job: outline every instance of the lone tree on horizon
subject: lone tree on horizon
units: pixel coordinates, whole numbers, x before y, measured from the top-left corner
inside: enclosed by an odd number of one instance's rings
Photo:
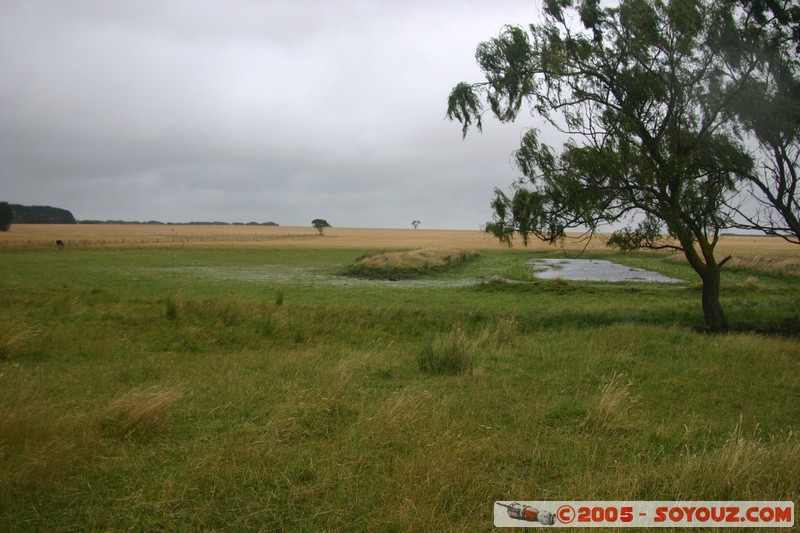
[[[753,3],[745,1],[686,0],[665,2],[622,0],[614,7],[603,7],[599,0],[561,0],[544,2],[542,21],[525,27],[507,25],[497,37],[478,45],[476,57],[487,81],[456,84],[449,96],[447,117],[460,121],[464,137],[473,124],[480,131],[485,110],[502,122],[514,122],[524,106],[569,137],[559,152],[541,142],[537,129],[526,131],[514,159],[523,175],[509,196],[497,188],[492,203],[494,218],[485,229],[509,245],[518,232],[526,245],[530,236],[553,243],[564,238],[568,230],[581,230],[592,236],[602,224],[628,222],[629,226],[614,233],[608,244],[624,249],[669,249],[681,251],[702,281],[702,306],[706,327],[715,332],[730,328],[720,301],[720,270],[730,257],[719,260],[714,253],[722,230],[735,226],[737,198],[748,198],[741,184],[753,175],[754,161],[740,134],[747,122],[737,118],[738,103],[763,75],[764,54],[772,44],[753,13]]]
[[[320,236],[324,236],[324,229],[328,227],[332,227],[326,220],[322,219],[313,219],[312,222],[312,226],[317,229]]]
[[[413,222],[412,220],[412,225],[414,228],[415,229],[419,228],[417,227],[422,223],[418,220],[414,220]]]

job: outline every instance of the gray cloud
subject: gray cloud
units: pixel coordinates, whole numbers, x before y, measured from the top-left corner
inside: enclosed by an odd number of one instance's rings
[[[6,0],[0,6],[4,29],[0,37],[0,199],[16,203],[50,204],[70,209],[81,219],[276,221],[284,225],[306,225],[319,216],[338,226],[405,227],[418,218],[425,227],[476,228],[488,219],[491,189],[508,185],[517,175],[509,160],[524,125],[536,125],[533,119],[514,125],[487,124],[486,133],[461,140],[459,125],[444,120],[447,93],[457,81],[480,79],[473,57],[476,44],[497,34],[504,23],[527,23],[536,15],[537,5],[523,0],[425,2],[311,1],[142,0],[138,2]]]

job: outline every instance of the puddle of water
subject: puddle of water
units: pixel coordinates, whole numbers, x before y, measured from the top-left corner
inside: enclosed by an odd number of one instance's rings
[[[537,259],[529,263],[535,268],[546,268],[534,273],[535,277],[546,279],[560,278],[565,280],[586,281],[598,281],[617,282],[628,281],[673,283],[682,282],[683,280],[668,277],[658,273],[622,265],[605,260],[585,259]]]

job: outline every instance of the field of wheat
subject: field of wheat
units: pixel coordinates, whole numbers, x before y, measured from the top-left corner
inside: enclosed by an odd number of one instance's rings
[[[467,250],[500,250],[507,247],[491,235],[479,230],[393,229],[367,228],[328,228],[321,237],[313,227],[281,226],[202,225],[121,225],[86,224],[68,225],[42,225],[21,224],[12,226],[10,231],[0,235],[0,248],[28,247],[32,248],[53,247],[58,239],[68,248],[136,247],[149,246],[246,246],[274,248],[313,248],[381,250],[435,248],[455,248]],[[719,258],[729,254],[735,256],[765,256],[800,259],[800,247],[777,237],[722,236],[718,248]],[[554,246],[534,240],[530,241],[527,248],[533,251],[558,251],[579,252],[584,249],[592,251],[605,250],[608,235],[600,234],[588,243],[578,234]],[[523,247],[519,238],[513,245],[518,248]]]
[[[8,233],[0,235],[0,247],[53,247],[58,239],[67,247],[92,247],[218,245],[254,246],[276,248],[388,249],[428,248],[433,247],[455,247],[473,249],[503,249],[503,245],[490,235],[478,230],[451,230],[344,228],[327,228],[323,237],[312,227],[215,225],[14,225]],[[532,244],[544,248],[546,244]]]

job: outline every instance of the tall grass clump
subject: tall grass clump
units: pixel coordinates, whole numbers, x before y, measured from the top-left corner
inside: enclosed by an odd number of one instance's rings
[[[259,330],[263,337],[268,338],[275,337],[277,330],[277,321],[273,318],[272,314],[268,314],[263,317],[260,324]]]
[[[585,429],[602,431],[625,430],[633,429],[635,422],[633,414],[637,399],[631,395],[630,389],[633,383],[624,381],[624,375],[614,373],[609,381],[602,387],[600,396],[590,409],[582,425]]]
[[[509,317],[501,317],[482,327],[478,336],[477,341],[480,346],[492,349],[499,349],[512,345],[520,329],[520,324],[516,317],[511,316]]]
[[[447,333],[437,335],[423,345],[417,357],[417,363],[420,370],[431,374],[444,375],[471,374],[476,366],[476,358],[477,342],[472,339],[458,326]]]
[[[0,332],[0,360],[10,360],[19,355],[24,349],[30,339],[35,336],[36,332],[34,328],[28,327],[24,327],[12,326],[11,331],[6,331]]]
[[[168,320],[174,321],[178,319],[179,310],[181,307],[181,299],[179,295],[175,294],[171,294],[166,300],[165,309],[165,315]]]
[[[696,453],[687,453],[676,465],[671,492],[683,498],[700,494],[706,499],[792,499],[800,490],[800,434],[791,431],[787,434],[762,438],[756,428],[751,435],[743,433],[740,422],[721,446]]]
[[[101,433],[108,436],[129,440],[143,440],[155,436],[163,427],[166,422],[168,409],[182,397],[182,392],[176,388],[153,387],[146,390],[129,392],[112,401],[100,412],[97,422]]]
[[[758,290],[760,286],[759,287],[759,282],[757,277],[753,276],[748,276],[743,283],[743,287],[747,290],[753,291],[754,290]]]

